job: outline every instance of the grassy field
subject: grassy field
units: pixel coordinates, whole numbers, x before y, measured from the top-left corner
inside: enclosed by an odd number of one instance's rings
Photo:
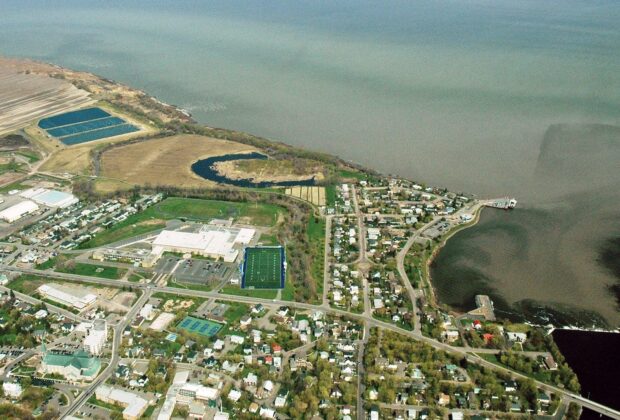
[[[285,283],[285,288],[282,290],[281,295],[281,299],[283,300],[290,301],[294,301],[295,299],[295,287],[293,281],[287,278],[286,282]]]
[[[276,235],[270,234],[261,234],[259,241],[262,245],[267,246],[272,246],[279,245]]]
[[[14,290],[25,294],[32,295],[36,290],[40,286],[51,281],[57,281],[46,278],[32,275],[21,275],[9,283],[7,286],[8,287]]]
[[[232,324],[240,320],[244,315],[248,314],[249,310],[248,305],[242,303],[234,302],[220,302],[225,303],[228,307],[224,315],[224,317],[228,324]]]
[[[257,151],[253,147],[239,143],[195,135],[177,135],[113,148],[105,152],[101,159],[101,175],[108,178],[119,179],[133,185],[181,185],[185,187],[202,187],[214,184],[198,176],[191,171],[191,165],[198,160],[213,156],[235,153]],[[113,188],[112,183],[105,186]]]
[[[76,263],[73,268],[60,268],[55,271],[66,273],[86,276],[90,276],[111,279],[119,279],[125,274],[126,270],[120,269],[116,267],[99,266],[97,265],[81,263]]]
[[[211,291],[212,289],[213,288],[209,285],[205,284],[198,284],[186,283],[174,281],[169,281],[167,285],[169,287],[170,287],[189,290],[206,291]]]
[[[337,171],[337,175],[342,179],[347,180],[364,180],[368,177],[364,173],[352,170],[346,170],[342,169]]]
[[[286,211],[282,208],[274,205],[224,201],[171,197],[149,208],[143,212],[130,216],[124,221],[115,225],[96,236],[92,239],[80,245],[81,249],[97,247],[147,233],[165,227],[165,220],[176,219],[199,221],[208,221],[214,218],[226,218],[231,217],[240,222],[264,226],[272,226],[276,224],[280,213]]]
[[[334,206],[336,201],[336,186],[334,185],[329,185],[325,187],[325,204],[328,206]]]
[[[325,220],[321,218],[318,218],[312,215],[309,221],[307,235],[308,233],[308,239],[311,245],[313,252],[312,256],[311,273],[316,283],[319,296],[321,296],[323,291],[324,261],[325,224]]]
[[[153,212],[155,216],[166,219],[181,218],[189,219],[197,221],[208,221],[214,218],[226,218],[233,217],[237,221],[242,221],[261,226],[271,226],[275,225],[278,219],[278,214],[284,211],[283,208],[269,204],[221,201],[171,197],[151,208],[147,210]]]
[[[226,294],[240,296],[252,297],[266,299],[275,299],[277,295],[277,290],[269,289],[242,289],[236,286],[226,286],[221,289],[221,293]]]
[[[3,186],[5,187],[0,187],[0,193],[5,193],[12,190],[19,189],[26,189],[31,187],[31,186],[20,181],[19,181]]]

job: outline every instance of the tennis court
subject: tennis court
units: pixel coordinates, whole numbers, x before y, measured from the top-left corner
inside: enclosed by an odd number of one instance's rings
[[[189,316],[186,316],[177,326],[177,328],[183,329],[189,332],[205,336],[210,337],[214,336],[221,329],[223,325],[212,321],[200,319]]]
[[[279,246],[275,247],[249,247],[245,249],[243,269],[242,288],[255,289],[271,289],[284,288],[285,274],[285,262],[284,249]]]
[[[39,127],[45,130],[49,135],[58,139],[67,145],[72,145],[130,133],[139,131],[139,128],[127,122],[121,118],[113,116],[101,109],[94,107],[70,112],[46,118],[39,121]]]

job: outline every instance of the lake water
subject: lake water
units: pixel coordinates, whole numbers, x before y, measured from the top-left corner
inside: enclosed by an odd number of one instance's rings
[[[612,325],[620,324],[612,287],[618,281],[603,257],[620,233],[618,187],[608,183],[618,166],[613,153],[588,162],[600,176],[589,178],[588,170],[555,172],[563,147],[540,148],[544,138],[571,137],[571,132],[549,130],[553,124],[620,124],[620,3],[616,1],[538,0],[484,2],[479,0],[416,1],[324,0],[243,2],[235,0],[209,1],[115,0],[103,2],[70,0],[61,2],[3,0],[0,12],[0,54],[35,58],[93,72],[141,88],[163,100],[189,109],[200,123],[243,130],[311,149],[330,152],[384,171],[488,197],[516,195],[521,208],[509,216],[487,213],[479,227],[455,237],[457,252],[469,245],[483,255],[466,262],[471,271],[464,273],[457,257],[445,256],[459,264],[446,266],[443,296],[466,274],[471,284],[485,280],[509,306],[528,298],[558,307],[597,311]],[[565,147],[576,164],[590,138],[587,133]],[[568,172],[589,180],[588,186],[562,174]]]
[[[620,334],[614,333],[588,332],[564,330],[554,330],[553,336],[566,360],[578,376],[582,389],[582,395],[620,411],[620,397],[619,387],[614,385],[620,374],[620,354],[617,350],[620,346]],[[585,409],[582,420],[600,418],[598,414]]]

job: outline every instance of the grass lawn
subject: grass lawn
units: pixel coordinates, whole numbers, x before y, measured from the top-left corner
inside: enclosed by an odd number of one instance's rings
[[[13,280],[6,286],[14,290],[25,294],[32,295],[40,285],[56,280],[48,279],[48,278],[31,275],[22,275]]]
[[[46,261],[46,262],[39,264],[36,265],[36,268],[40,270],[45,270],[50,269],[55,267],[57,260],[56,258],[51,258]]]
[[[295,287],[292,280],[288,279],[285,283],[285,287],[286,288],[282,289],[281,295],[281,299],[287,301],[294,301],[295,299]]]
[[[267,289],[242,289],[236,286],[226,286],[221,289],[221,293],[226,294],[240,296],[252,297],[266,299],[275,299],[277,295],[277,290]]]
[[[26,184],[24,184],[20,181],[13,183],[0,188],[0,193],[5,193],[9,191],[17,189],[17,190],[31,188],[31,186]]]
[[[268,246],[274,246],[279,245],[276,235],[270,234],[261,234],[259,242],[263,244],[261,245]]]
[[[128,281],[131,282],[140,282],[144,277],[138,274],[134,274],[136,273],[132,274],[128,277]]]
[[[325,230],[325,220],[321,218],[318,218],[312,215],[309,221],[307,235],[312,248],[312,255],[311,274],[316,283],[318,296],[321,296],[323,292],[324,262],[324,252]]]
[[[361,172],[351,170],[347,170],[341,169],[337,171],[337,174],[340,178],[347,179],[365,180],[367,177],[367,175]]]
[[[170,197],[140,213],[130,216],[124,221],[114,225],[78,247],[82,249],[97,247],[164,228],[166,220],[177,219],[182,219],[198,221],[208,221],[214,218],[227,218],[232,217],[236,219],[247,218],[250,223],[263,226],[274,226],[277,222],[279,213],[284,212],[283,208],[275,205],[259,203],[229,202],[225,201]]]
[[[211,291],[212,289],[211,285],[201,284],[186,283],[174,281],[170,281],[167,285],[169,287],[192,290],[203,291]]]
[[[329,208],[335,205],[336,199],[336,186],[334,185],[328,185],[325,188],[325,192],[326,204]]]
[[[93,395],[88,399],[88,403],[119,413],[123,411],[123,409],[121,406],[109,403],[104,402],[97,399],[95,395]]]
[[[216,301],[219,303],[223,303],[229,306],[224,315],[224,317],[229,325],[234,323],[240,320],[244,315],[248,314],[249,310],[249,306],[242,303],[234,302]]]
[[[165,219],[184,218],[199,221],[208,221],[214,218],[250,218],[253,224],[264,226],[272,226],[276,224],[278,217],[278,213],[286,211],[278,206],[269,204],[196,199],[175,197],[171,197],[150,208],[146,212],[152,212],[154,216]]]
[[[528,374],[528,373],[517,370],[505,364],[501,363],[496,354],[474,353],[478,356],[498,366],[506,368],[513,371],[518,372],[528,377],[539,381],[553,384],[547,372],[543,371],[541,372],[537,372]]]
[[[125,274],[126,270],[115,267],[100,266],[91,264],[81,263],[76,263],[73,269],[62,268],[57,270],[59,272],[80,275],[97,277],[111,279],[119,279]]]

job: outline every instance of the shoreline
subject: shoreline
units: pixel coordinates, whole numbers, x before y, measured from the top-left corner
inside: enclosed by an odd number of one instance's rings
[[[27,71],[26,66],[35,66],[33,73],[46,75],[51,78],[64,78],[70,83],[77,87],[84,89],[92,95],[97,93],[88,88],[88,82],[95,83],[100,82],[113,88],[118,88],[131,93],[136,93],[143,96],[156,105],[153,109],[165,115],[173,122],[179,122],[194,126],[199,129],[212,131],[224,135],[212,137],[224,139],[255,148],[262,151],[265,147],[274,146],[272,147],[282,146],[291,151],[301,153],[315,153],[346,167],[350,167],[369,175],[374,174],[381,176],[387,176],[375,170],[324,152],[314,152],[300,147],[277,141],[267,139],[247,133],[221,128],[216,128],[196,121],[174,105],[169,104],[142,90],[137,89],[118,81],[101,76],[89,71],[74,70],[52,63],[26,58],[19,58],[0,56],[0,62],[4,61],[23,72]],[[429,303],[438,308],[443,307],[450,312],[458,314],[463,314],[454,310],[447,305],[438,301],[436,290],[434,285],[430,267],[448,241],[460,231],[474,227],[479,223],[484,205],[479,203],[479,207],[475,210],[473,220],[454,229],[442,238],[440,242],[435,245],[431,253],[425,262],[426,276],[426,289],[429,293]],[[110,104],[128,107],[128,111],[132,113],[138,113],[143,110],[139,108],[133,109],[130,103],[123,98],[116,101],[110,100]],[[193,177],[199,177],[194,171],[188,169]],[[584,331],[597,331],[598,329],[584,329]],[[239,138],[226,138],[237,134]],[[261,142],[260,146],[252,142]],[[138,142],[144,139],[136,138]]]
[[[430,267],[439,253],[443,248],[449,239],[458,233],[465,230],[476,226],[480,219],[483,210],[486,206],[480,204],[478,209],[474,213],[474,218],[470,222],[457,227],[444,236],[438,244],[433,249],[430,256],[428,258],[425,263],[426,277],[428,287],[433,299],[428,300],[432,302],[432,306],[440,307],[441,305],[436,296],[436,291],[433,285],[431,271]],[[449,311],[461,315],[463,314],[454,310],[445,304],[449,309]]]

